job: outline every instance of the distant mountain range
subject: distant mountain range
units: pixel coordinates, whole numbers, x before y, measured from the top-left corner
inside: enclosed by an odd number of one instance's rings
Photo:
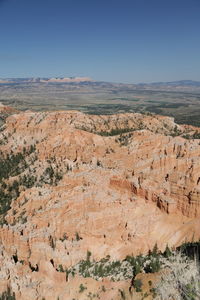
[[[178,81],[164,82],[155,82],[147,84],[145,83],[141,85],[161,86],[189,86],[200,87],[200,81],[186,80],[182,80]]]
[[[62,84],[69,83],[81,83],[85,84],[106,85],[117,85],[118,83],[113,83],[101,81],[95,81],[88,77],[62,77],[48,78],[38,77],[36,78],[4,78],[0,79],[0,84],[10,84],[31,83],[54,83],[52,84],[59,83],[64,83]],[[142,87],[157,87],[155,88],[164,87],[200,87],[200,81],[186,80],[179,80],[181,81],[160,82],[147,83],[131,84],[125,84],[119,83],[121,85],[132,85]]]

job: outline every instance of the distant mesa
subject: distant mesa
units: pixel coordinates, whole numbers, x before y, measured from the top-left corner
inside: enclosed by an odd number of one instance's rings
[[[85,82],[92,81],[92,79],[88,77],[69,77],[65,78],[52,78],[45,80],[39,80],[42,82],[67,82],[71,83],[72,82]]]
[[[8,83],[8,84],[27,83],[76,83],[87,82],[91,82],[92,80],[91,78],[87,77],[64,77],[46,78],[42,78],[38,77],[36,78],[12,78],[0,79],[0,84],[4,84]]]

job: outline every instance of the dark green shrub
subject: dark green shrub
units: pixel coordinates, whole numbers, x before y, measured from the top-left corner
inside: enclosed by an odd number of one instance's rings
[[[159,271],[161,267],[161,264],[159,258],[152,258],[149,264],[148,264],[144,267],[144,271],[147,273],[154,273]]]
[[[133,287],[135,288],[136,292],[141,292],[142,290],[141,289],[142,285],[142,281],[139,279],[135,279],[133,282]]]
[[[15,293],[12,293],[10,287],[9,288],[8,286],[7,291],[3,292],[1,296],[0,295],[0,300],[15,300],[16,298],[15,297]]]
[[[77,231],[75,235],[76,237],[76,241],[82,240],[81,239],[81,237],[80,237],[78,232]]]
[[[81,293],[88,288],[86,287],[81,283],[79,287],[79,293]]]
[[[169,247],[167,246],[169,245],[167,245],[165,250],[163,254],[164,257],[169,258],[172,254],[172,253]]]

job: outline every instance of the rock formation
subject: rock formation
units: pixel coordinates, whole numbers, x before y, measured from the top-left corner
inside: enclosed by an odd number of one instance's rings
[[[65,269],[69,268],[85,258],[89,250],[93,259],[98,260],[110,255],[111,259],[122,259],[129,254],[147,253],[157,242],[159,249],[164,250],[167,244],[172,248],[186,241],[196,240],[200,239],[200,140],[182,138],[186,133],[192,137],[193,132],[200,132],[199,128],[174,124],[173,118],[136,114],[123,114],[108,116],[98,116],[88,115],[75,111],[59,111],[57,112],[24,112],[10,115],[1,129],[0,136],[1,166],[8,168],[8,176],[1,172],[1,189],[2,201],[8,201],[8,208],[3,210],[0,232],[0,293],[9,285],[16,294],[16,298],[24,300],[47,299],[85,299],[82,293],[77,292],[81,281],[79,277],[67,278],[65,273],[59,271],[59,266]],[[107,297],[103,292],[101,299],[117,299],[116,295],[110,292]],[[88,285],[95,285],[99,288],[100,284],[92,279],[88,279]],[[128,283],[108,283],[104,284],[119,287]],[[10,156],[13,164],[8,162]]]

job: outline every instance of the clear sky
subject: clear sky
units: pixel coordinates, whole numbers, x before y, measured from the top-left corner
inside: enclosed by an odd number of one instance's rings
[[[90,0],[0,0],[0,77],[41,77],[88,76],[96,80],[133,83],[140,82],[167,81],[186,79],[200,80],[200,0]]]

